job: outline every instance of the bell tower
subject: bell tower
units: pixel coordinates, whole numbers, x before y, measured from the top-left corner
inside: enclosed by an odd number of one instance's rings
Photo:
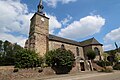
[[[40,0],[40,2],[38,6],[38,10],[33,16],[31,19],[30,27],[29,38],[26,43],[26,45],[27,49],[34,50],[40,55],[42,56],[47,52],[48,48],[48,43],[49,29],[49,18],[45,16],[44,12],[43,11],[44,5],[43,7],[42,0]]]

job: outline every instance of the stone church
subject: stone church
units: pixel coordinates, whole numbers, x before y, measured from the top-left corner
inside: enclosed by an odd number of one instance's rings
[[[67,39],[53,35],[49,34],[49,18],[47,17],[46,16],[43,11],[44,5],[43,7],[42,0],[40,0],[40,2],[38,6],[38,10],[33,16],[31,19],[29,35],[29,37],[25,44],[25,48],[27,49],[34,50],[41,56],[43,56],[47,51],[55,49],[62,47],[66,48],[64,49],[68,49],[70,50],[74,53],[76,61],[76,64],[75,68],[79,71],[89,71],[93,70],[93,68],[91,62],[87,59],[86,55],[87,51],[91,49],[95,51],[97,55],[95,59],[96,60],[101,60],[102,58],[103,49],[102,46],[104,46],[100,43],[94,38],[89,39],[81,42],[74,41],[69,39]]]

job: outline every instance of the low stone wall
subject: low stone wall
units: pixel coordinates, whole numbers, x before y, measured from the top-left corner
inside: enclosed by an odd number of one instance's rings
[[[45,68],[44,68],[42,72],[41,71],[40,73],[38,68],[30,69],[19,69],[18,72],[12,72],[14,71],[14,67],[12,66],[6,66],[8,67],[4,66],[2,67],[0,67],[0,80],[18,80],[28,78],[38,77],[42,77],[50,75],[55,75],[54,71],[49,67]]]
[[[40,69],[39,68],[29,69],[18,69],[18,72],[13,72],[14,70],[14,66],[4,66],[0,67],[0,80],[18,80],[30,78],[36,78],[40,77],[38,78],[52,75],[56,75],[53,69],[49,68],[51,67],[44,68],[42,72],[39,72]],[[76,69],[78,68],[74,67],[71,71],[70,74],[76,73],[77,70]]]

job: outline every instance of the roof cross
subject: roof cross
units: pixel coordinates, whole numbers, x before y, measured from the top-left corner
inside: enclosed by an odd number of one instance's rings
[[[40,0],[38,7],[38,11],[39,13],[43,13],[43,11],[42,11],[44,7],[42,3],[42,0]]]

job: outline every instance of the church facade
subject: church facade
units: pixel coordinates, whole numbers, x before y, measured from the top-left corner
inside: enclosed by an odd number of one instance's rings
[[[76,61],[76,64],[75,69],[79,71],[89,71],[93,70],[93,68],[91,62],[87,59],[86,54],[89,51],[87,50],[92,50],[96,52],[97,56],[96,56],[95,60],[101,60],[102,58],[103,49],[102,46],[104,46],[100,43],[94,38],[89,39],[81,42],[74,41],[69,39],[67,39],[53,35],[49,34],[49,18],[45,16],[45,15],[42,10],[43,10],[42,0],[40,0],[40,2],[38,6],[38,10],[31,19],[29,35],[29,37],[25,44],[25,48],[27,49],[34,50],[41,56],[45,56],[44,55],[47,51],[52,50],[63,47],[66,49],[70,50],[74,53]]]

